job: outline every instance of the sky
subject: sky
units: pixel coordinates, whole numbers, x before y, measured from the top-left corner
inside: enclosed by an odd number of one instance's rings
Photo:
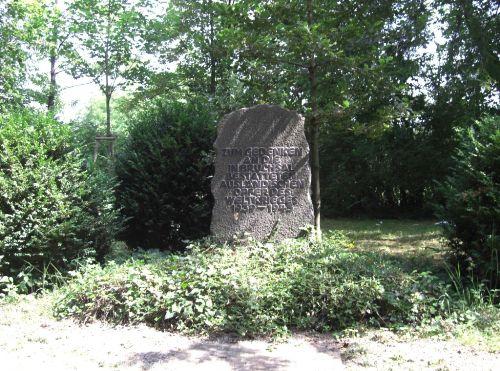
[[[83,113],[93,100],[97,100],[104,99],[104,97],[98,86],[91,81],[91,79],[83,78],[76,80],[70,76],[65,74],[58,76],[61,91],[60,97],[63,107],[59,118],[66,122],[76,119],[79,115]]]

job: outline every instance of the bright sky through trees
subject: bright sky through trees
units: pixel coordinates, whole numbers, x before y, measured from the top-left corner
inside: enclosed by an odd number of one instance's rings
[[[60,98],[62,106],[58,116],[64,121],[69,121],[76,118],[84,112],[93,101],[100,101],[104,99],[103,95],[96,84],[89,77],[83,77],[76,79],[68,73],[62,72],[58,76],[58,84],[60,88]],[[432,22],[430,29],[432,37],[425,48],[419,48],[418,53],[432,55],[433,63],[438,63],[436,52],[436,44],[443,44],[445,40],[438,24]],[[150,7],[150,16],[159,16],[164,14],[168,1],[159,0],[155,2],[155,6]],[[166,71],[174,71],[177,65],[177,62],[168,63],[167,65],[161,65],[154,57],[154,55],[149,55],[152,64],[156,69]],[[45,61],[39,61],[33,69],[46,75],[49,75],[49,67]],[[425,82],[422,78],[416,78],[415,83],[422,86]],[[125,91],[118,89],[117,96],[123,95]],[[68,0],[60,1],[62,8]],[[75,45],[75,49],[79,49],[78,45]],[[37,0],[25,0],[33,2]]]

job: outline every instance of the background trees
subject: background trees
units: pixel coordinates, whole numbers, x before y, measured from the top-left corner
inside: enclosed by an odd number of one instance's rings
[[[238,62],[239,71],[249,82],[263,70],[279,79],[278,88],[270,89],[279,93],[282,103],[305,113],[307,118],[311,151],[313,204],[315,208],[315,224],[319,230],[321,205],[320,186],[320,133],[326,131],[325,125],[344,125],[351,129],[356,126],[371,130],[370,126],[386,125],[405,115],[404,89],[407,79],[419,69],[411,53],[426,42],[425,28],[428,14],[423,2],[387,1],[372,3],[354,1],[342,2],[309,0],[304,2],[278,1],[264,3],[243,0],[238,8],[243,26],[239,29],[242,39]],[[264,88],[253,82],[254,90],[268,90]]]
[[[22,104],[26,99],[26,92],[22,90],[25,86],[25,80],[27,76],[27,70],[26,65],[29,58],[29,51],[26,46],[34,43],[36,27],[30,13],[30,8],[27,4],[17,1],[9,1],[0,3],[0,53],[1,57],[0,70],[0,111],[5,111],[8,106],[16,106]]]
[[[467,136],[456,134],[489,122],[492,132],[498,127],[498,5],[496,1],[442,0],[432,2],[401,0],[360,1],[304,0],[300,1],[208,0],[178,1],[115,0],[37,1],[9,0],[0,4],[0,111],[7,112],[24,105],[41,103],[58,115],[56,73],[61,71],[92,78],[105,96],[103,112],[96,114],[96,104],[70,124],[80,138],[74,146],[87,152],[93,136],[105,125],[106,135],[111,135],[111,100],[119,90],[124,95],[116,105],[124,149],[132,136],[155,130],[146,119],[148,111],[157,112],[159,102],[165,106],[203,102],[203,108],[219,117],[233,109],[260,103],[280,104],[306,115],[312,152],[314,202],[316,211],[316,225],[320,227],[320,209],[327,216],[367,215],[381,217],[432,216],[433,205],[450,203],[449,193],[439,183],[445,184],[458,167],[455,156]],[[179,138],[178,143],[190,143],[194,137],[189,120],[169,120],[186,126],[185,138]],[[211,116],[195,127],[207,138],[213,122]],[[44,80],[36,76],[38,59],[51,66]],[[165,167],[157,178],[171,180],[174,167]],[[208,139],[197,143],[208,153],[211,147]],[[147,145],[143,154],[159,161],[158,153],[150,153]],[[139,161],[136,170],[139,174],[145,163]],[[205,168],[200,168],[198,176],[205,177]],[[119,201],[127,206],[128,195]],[[164,147],[152,137],[150,142]]]
[[[137,1],[109,0],[77,0],[70,2],[68,10],[71,15],[74,34],[79,44],[78,52],[73,61],[72,71],[76,77],[81,76],[90,76],[99,87],[105,96],[106,102],[106,135],[111,137],[111,97],[117,88],[131,82],[144,67],[145,62],[140,60],[138,50],[141,44],[140,37],[143,33],[146,20],[140,9],[146,3]]]

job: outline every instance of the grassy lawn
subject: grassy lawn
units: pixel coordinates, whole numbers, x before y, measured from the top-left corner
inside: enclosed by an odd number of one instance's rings
[[[405,220],[383,219],[341,219],[324,219],[322,229],[325,236],[339,230],[353,241],[354,249],[361,252],[374,252],[386,255],[389,259],[396,259],[408,270],[430,271],[439,272],[446,280],[447,276],[445,265],[446,241],[442,235],[442,230],[435,220]],[[496,330],[500,325],[498,318],[494,319],[498,314],[498,309],[485,304],[483,308],[476,308],[479,313],[468,312],[463,319],[454,321],[443,321],[430,326],[423,326],[417,330],[396,336],[397,341],[407,341],[403,336],[430,337],[434,339],[445,339],[473,348],[496,352],[500,351],[500,336]],[[367,334],[358,340],[377,354],[380,350],[374,350],[378,343],[371,340],[373,333]],[[384,365],[386,366],[390,360],[386,359]],[[469,314],[472,318],[464,318]]]
[[[405,220],[383,219],[329,219],[323,220],[322,230],[326,236],[335,231],[339,231],[343,233],[354,242],[355,249],[359,251],[365,251],[378,252],[399,260],[409,268],[429,270],[441,270],[443,266],[443,259],[445,251],[445,241],[442,235],[441,227],[437,225],[435,220]]]

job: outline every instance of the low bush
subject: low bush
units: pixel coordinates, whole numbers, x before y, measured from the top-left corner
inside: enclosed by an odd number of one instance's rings
[[[72,132],[68,126],[60,123],[48,116],[24,111],[0,116],[0,290],[7,285],[15,285],[21,292],[30,291],[45,284],[48,276],[54,273],[61,274],[76,267],[80,260],[101,258],[107,253],[117,226],[112,189],[113,183],[109,178],[99,173],[86,171],[83,167],[82,159],[74,148]]]
[[[418,323],[424,318],[447,310],[446,287],[429,273],[405,272],[393,262],[373,254],[361,254],[350,251],[351,244],[341,235],[332,235],[320,244],[312,244],[302,239],[274,245],[255,242],[234,247],[216,245],[206,241],[189,246],[187,253],[140,253],[121,264],[112,262],[105,266],[90,265],[75,273],[73,279],[62,288],[54,308],[58,316],[72,316],[84,321],[99,319],[121,324],[143,322],[159,328],[192,332],[235,332],[243,336],[266,334],[281,334],[291,328],[327,330],[344,328],[359,322],[374,326],[401,323]]]
[[[485,284],[492,289],[499,288],[500,207],[500,116],[486,118],[478,122],[475,126],[461,132],[461,145],[455,159],[455,165],[451,174],[440,187],[444,197],[444,204],[438,207],[437,213],[445,221],[444,225],[452,255],[452,264],[460,268],[459,274],[463,278],[470,281],[478,281]]]
[[[150,107],[131,122],[129,137],[124,146],[123,152],[119,154],[116,169],[120,184],[117,194],[118,201],[125,221],[125,227],[122,237],[132,248],[143,247],[174,250],[183,246],[183,240],[200,238],[208,233],[210,222],[212,199],[210,188],[210,178],[213,173],[211,153],[215,134],[215,122],[213,116],[203,105],[175,103],[163,103]]]

